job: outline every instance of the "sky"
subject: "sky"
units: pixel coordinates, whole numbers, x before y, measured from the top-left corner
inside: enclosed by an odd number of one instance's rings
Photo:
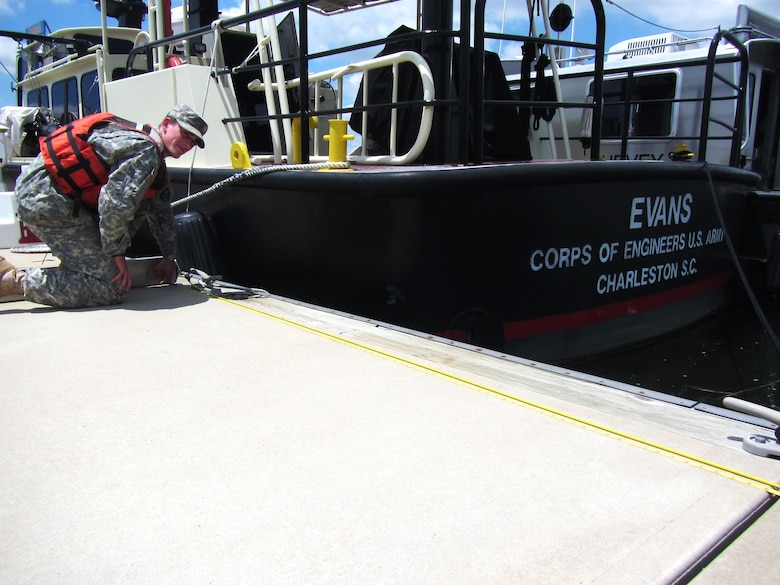
[[[617,42],[630,38],[664,33],[671,28],[688,37],[704,36],[705,30],[719,27],[728,28],[734,25],[739,2],[728,0],[603,0],[607,23],[607,48]],[[93,0],[0,0],[0,30],[22,31],[44,19],[52,31],[73,26],[100,26],[100,13]],[[416,0],[398,0],[391,3],[362,10],[338,17],[339,28],[336,37],[338,44],[350,43],[385,36],[402,24],[414,26]],[[16,97],[12,89],[14,80],[16,43],[12,39],[0,38],[0,105],[16,105]],[[508,23],[519,16],[518,7],[525,13],[525,2],[521,0],[487,0],[487,13],[488,29],[500,32],[502,20]],[[320,51],[334,45],[333,18],[313,16],[309,23],[315,32],[311,36],[310,51]],[[567,0],[574,12],[573,30],[576,36],[592,28],[587,15],[592,12],[588,0]],[[775,14],[778,0],[745,0],[751,7],[769,14]],[[244,0],[221,0],[220,7],[228,16],[243,11]],[[487,47],[500,53],[514,52],[513,46]],[[181,0],[172,0],[173,6],[181,6]],[[109,25],[116,25],[116,19],[108,18]],[[149,28],[146,21],[142,27]],[[551,0],[552,5],[559,0]]]

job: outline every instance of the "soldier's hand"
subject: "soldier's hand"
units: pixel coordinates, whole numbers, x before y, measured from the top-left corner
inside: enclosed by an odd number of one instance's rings
[[[154,273],[160,284],[173,284],[178,276],[177,266],[173,260],[163,259],[154,267]]]
[[[112,282],[116,283],[120,291],[124,292],[128,292],[132,285],[131,275],[124,255],[113,256],[118,271],[116,275],[112,280]]]

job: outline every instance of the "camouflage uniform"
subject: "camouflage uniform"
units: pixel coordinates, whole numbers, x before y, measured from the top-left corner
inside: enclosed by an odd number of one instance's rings
[[[93,130],[88,139],[95,152],[111,169],[108,181],[101,189],[97,213],[81,205],[78,217],[73,217],[74,199],[62,194],[56,189],[40,155],[23,171],[17,181],[15,191],[20,219],[43,241],[61,261],[59,268],[28,268],[23,282],[25,299],[60,308],[71,308],[107,305],[121,302],[123,294],[112,280],[118,271],[112,256],[123,255],[130,244],[131,238],[144,221],[148,221],[151,232],[159,244],[161,253],[165,258],[174,259],[176,251],[174,220],[167,187],[151,199],[141,200],[160,168],[158,147],[163,148],[160,138],[153,129],[151,137],[111,123]]]

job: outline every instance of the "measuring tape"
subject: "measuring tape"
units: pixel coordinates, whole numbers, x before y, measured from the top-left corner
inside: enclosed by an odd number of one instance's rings
[[[597,432],[601,434],[716,474],[780,497],[780,484],[742,472],[696,456],[640,438],[576,416],[539,404],[447,371],[353,340],[348,339],[336,334],[251,306],[230,299],[218,298],[218,300],[266,317],[391,360],[460,384],[487,394],[492,395],[569,423]]]

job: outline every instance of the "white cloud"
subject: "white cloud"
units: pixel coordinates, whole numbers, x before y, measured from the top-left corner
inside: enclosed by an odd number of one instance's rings
[[[12,14],[20,9],[21,3],[22,0],[0,0],[0,15],[7,14]]]

